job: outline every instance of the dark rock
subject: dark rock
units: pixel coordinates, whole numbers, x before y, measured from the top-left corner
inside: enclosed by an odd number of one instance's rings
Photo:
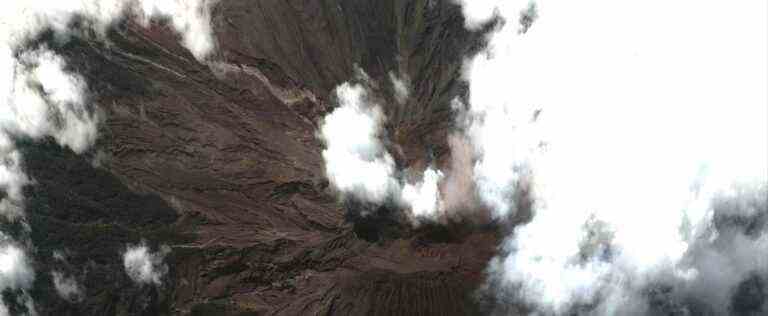
[[[463,59],[484,46],[483,33],[464,30],[461,8],[452,1],[373,0],[269,1],[219,0],[213,11],[213,25],[218,43],[215,59],[228,65],[222,74],[195,60],[162,21],[154,21],[147,30],[125,19],[108,31],[109,44],[82,35],[53,48],[66,58],[71,68],[87,80],[91,99],[105,114],[98,142],[93,151],[81,157],[48,141],[23,143],[26,170],[38,182],[25,190],[38,277],[32,294],[42,315],[220,315],[375,314],[466,315],[478,312],[471,294],[481,282],[484,266],[494,252],[498,237],[493,230],[427,227],[414,229],[390,206],[375,209],[375,217],[359,218],[331,192],[323,170],[322,145],[316,136],[318,121],[333,107],[332,92],[337,85],[352,78],[356,64],[378,82],[388,121],[386,137],[403,150],[404,166],[435,159],[438,164],[448,161],[446,136],[454,123],[450,100],[466,97],[467,88],[460,78]],[[123,270],[121,254],[125,246],[145,240],[154,249],[165,244],[173,249],[166,259],[170,270],[161,287],[134,285]],[[48,271],[63,265],[54,261],[52,251],[66,251],[69,263],[63,267],[80,281],[86,292],[81,302],[70,302],[57,297]],[[394,101],[388,73],[410,77],[412,96],[403,105]],[[90,161],[101,156],[99,168]]]

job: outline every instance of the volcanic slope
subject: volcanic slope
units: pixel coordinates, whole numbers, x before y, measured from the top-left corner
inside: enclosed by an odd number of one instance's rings
[[[37,272],[61,266],[53,254],[56,249],[66,249],[66,270],[83,283],[83,300],[74,304],[58,297],[47,274],[39,272],[32,295],[41,315],[287,315],[310,314],[345,315],[464,315],[478,312],[472,293],[483,280],[483,270],[499,241],[495,230],[461,226],[425,226],[415,229],[400,217],[401,210],[379,207],[370,218],[355,216],[360,208],[370,207],[353,201],[341,203],[326,179],[317,130],[323,116],[336,106],[332,90],[363,70],[375,85],[387,118],[385,138],[402,150],[396,157],[398,166],[423,166],[433,155],[441,165],[448,160],[447,136],[454,124],[451,101],[468,93],[460,74],[464,58],[482,49],[485,31],[466,31],[460,7],[451,1],[383,1],[373,0],[273,1],[219,0],[212,9],[212,25],[218,44],[209,64],[202,64],[180,45],[176,34],[160,20],[145,28],[126,19],[109,30],[106,42],[77,37],[52,48],[64,56],[72,70],[83,76],[104,117],[96,147],[81,157],[48,141],[23,143],[27,173],[38,182],[26,188]],[[172,250],[165,260],[170,269],[161,286],[134,285],[123,270],[121,255],[127,245],[145,240],[152,249],[167,244]],[[405,102],[398,103],[390,76],[408,79],[411,94]]]

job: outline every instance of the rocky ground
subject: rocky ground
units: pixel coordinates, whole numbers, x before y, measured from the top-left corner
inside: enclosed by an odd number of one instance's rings
[[[213,25],[218,44],[213,64],[201,64],[180,45],[173,31],[159,22],[146,29],[125,21],[109,31],[107,42],[75,39],[53,48],[65,56],[70,66],[87,79],[92,100],[104,114],[96,147],[81,157],[48,141],[23,143],[26,171],[37,182],[26,190],[36,271],[48,271],[54,264],[53,250],[64,249],[68,258],[64,268],[84,286],[83,301],[71,303],[58,297],[47,274],[39,273],[32,294],[41,315],[315,315],[467,315],[481,312],[473,295],[482,282],[484,267],[495,251],[499,236],[494,228],[465,224],[413,227],[397,216],[400,211],[385,206],[364,219],[354,215],[366,205],[352,201],[340,202],[325,177],[317,128],[321,118],[335,106],[332,91],[337,85],[354,77],[356,66],[368,73],[377,86],[388,119],[386,132],[391,145],[400,148],[399,166],[423,165],[431,151],[440,163],[447,161],[446,135],[454,123],[449,101],[468,92],[460,76],[463,59],[484,46],[483,31],[466,31],[460,7],[451,1],[355,0],[289,1],[220,0],[213,9]],[[121,256],[125,245],[146,240],[152,249],[168,244],[172,250],[165,260],[170,269],[161,286],[134,285],[123,270]],[[411,79],[411,96],[404,104],[395,103],[389,73]],[[25,308],[13,302],[13,293],[3,293],[15,312]]]

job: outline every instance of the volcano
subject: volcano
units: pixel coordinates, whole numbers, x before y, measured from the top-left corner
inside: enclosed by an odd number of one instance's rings
[[[763,315],[768,313],[768,163],[768,20],[766,3],[649,2],[416,0],[32,0],[5,4],[0,19],[0,315]]]
[[[472,291],[483,281],[482,272],[499,239],[494,229],[413,228],[397,216],[398,208],[381,207],[374,216],[354,218],[363,203],[341,203],[326,180],[321,153],[324,144],[315,136],[322,117],[335,107],[333,88],[353,77],[357,68],[364,69],[388,100],[386,136],[402,150],[398,165],[424,164],[428,146],[438,161],[447,161],[446,135],[454,122],[449,101],[467,94],[467,84],[460,79],[463,60],[483,48],[489,27],[475,31],[465,30],[461,6],[445,1],[220,1],[211,8],[211,26],[218,44],[211,63],[199,62],[181,43],[167,20],[153,20],[147,27],[125,18],[107,29],[106,40],[77,35],[63,43],[44,33],[25,47],[46,45],[64,58],[70,70],[84,77],[93,103],[99,104],[104,117],[95,146],[80,156],[50,140],[21,142],[24,169],[37,183],[24,188],[37,272],[63,266],[53,253],[66,252],[64,268],[83,286],[82,299],[74,302],[57,296],[50,274],[38,273],[31,291],[38,313],[48,315],[300,315],[471,314],[479,312]],[[152,249],[171,247],[165,261],[169,269],[160,286],[135,286],[123,270],[120,250],[143,241]],[[391,72],[410,79],[412,92],[406,103],[394,103],[394,86],[388,83]],[[26,312],[10,291],[4,296],[14,312]]]

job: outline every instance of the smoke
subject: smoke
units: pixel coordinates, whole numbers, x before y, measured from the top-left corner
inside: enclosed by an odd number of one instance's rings
[[[380,105],[368,86],[375,87],[375,83],[360,69],[357,76],[361,84],[343,83],[334,90],[339,106],[323,118],[318,137],[324,142],[325,148],[322,153],[325,163],[326,174],[334,188],[345,198],[349,197],[377,205],[393,203],[407,209],[415,224],[422,220],[433,220],[440,209],[440,194],[438,190],[438,183],[443,176],[441,172],[431,167],[424,171],[419,181],[406,181],[400,171],[396,170],[395,161],[382,141],[386,136],[382,127],[386,119]],[[401,98],[408,95],[407,91],[396,92]],[[407,89],[405,85],[399,88],[397,83],[393,82],[395,89]],[[391,75],[394,81],[400,80]]]
[[[215,47],[210,21],[210,10],[216,0],[109,0],[64,0],[53,3],[48,1],[35,0],[31,1],[17,1],[5,3],[0,17],[5,27],[0,32],[4,49],[13,50],[18,45],[31,38],[48,28],[53,29],[61,39],[70,34],[70,25],[75,18],[84,18],[86,24],[99,33],[104,34],[107,28],[124,16],[131,16],[147,27],[151,19],[164,18],[169,19],[174,30],[179,33],[185,47],[199,60],[206,59]]]
[[[123,262],[126,274],[135,282],[139,284],[148,284],[161,285],[163,276],[168,272],[168,266],[163,262],[164,258],[170,251],[169,247],[162,247],[159,252],[150,252],[146,245],[142,244],[134,246],[129,245],[126,251],[123,255]]]
[[[519,210],[512,195],[519,189],[531,190],[534,216],[529,223],[517,225],[488,269],[488,293],[501,302],[512,302],[546,314],[592,313],[596,314],[735,313],[749,305],[753,312],[765,311],[764,293],[744,304],[742,292],[765,293],[767,230],[765,226],[768,174],[768,84],[766,4],[754,2],[570,1],[541,0],[534,6],[525,1],[467,1],[463,3],[468,28],[499,15],[506,22],[490,36],[488,49],[467,62],[466,77],[471,87],[464,134],[475,150],[473,177],[479,199],[499,218],[506,218]]]
[[[474,170],[473,172],[474,158],[473,149],[467,138],[459,134],[453,134],[448,137],[448,143],[450,150],[450,163],[449,170],[445,179],[441,187],[443,207],[449,212],[453,213],[477,209],[478,205],[475,197]]]
[[[45,45],[29,46],[42,32],[51,31],[57,44],[65,42],[78,31],[71,28],[76,24],[94,30],[98,37],[104,36],[108,28],[124,16],[134,17],[146,26],[151,19],[166,18],[181,37],[183,44],[199,60],[205,60],[215,46],[209,22],[211,1],[205,0],[184,1],[122,0],[79,0],[35,1],[5,1],[0,12],[0,100],[0,187],[4,192],[0,201],[0,212],[8,221],[21,221],[24,229],[31,229],[24,221],[24,206],[23,187],[34,182],[23,173],[22,156],[15,144],[16,139],[38,139],[50,137],[60,145],[81,154],[96,141],[100,118],[93,104],[89,103],[89,91],[83,78],[69,69],[64,59]],[[29,265],[24,248],[11,243],[0,248],[0,289],[22,290],[21,298],[29,313],[34,314],[32,300],[27,293],[34,278],[34,271]],[[73,293],[71,280],[55,273],[56,288],[67,295]],[[8,314],[7,306],[0,306],[0,314]]]

